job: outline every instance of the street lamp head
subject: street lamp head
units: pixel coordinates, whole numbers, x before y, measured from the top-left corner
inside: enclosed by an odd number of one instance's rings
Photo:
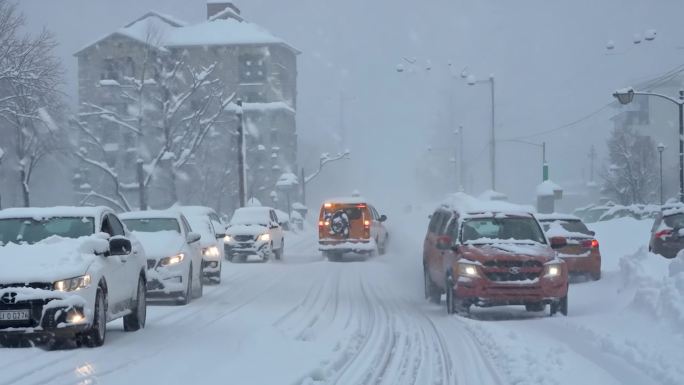
[[[665,150],[666,146],[663,143],[659,143],[657,146],[657,150],[661,153]]]
[[[628,88],[622,89],[614,92],[613,95],[623,106],[632,102],[634,97],[634,92],[633,88]]]
[[[399,73],[401,73],[405,71],[405,68],[403,64],[398,64],[396,67],[396,71]]]
[[[468,85],[472,86],[476,84],[477,80],[474,75],[468,75],[466,79]]]

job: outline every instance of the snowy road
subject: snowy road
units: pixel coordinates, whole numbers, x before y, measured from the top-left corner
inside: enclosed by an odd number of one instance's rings
[[[682,384],[682,335],[643,325],[654,324],[647,316],[630,310],[633,293],[619,290],[619,273],[607,272],[604,281],[572,285],[569,317],[547,317],[545,313],[530,314],[515,308],[477,310],[473,319],[447,316],[443,306],[429,304],[423,299],[420,266],[421,233],[395,228],[393,247],[386,256],[333,263],[321,259],[312,233],[290,240],[285,261],[262,264],[225,264],[222,285],[205,288],[204,297],[186,306],[150,306],[147,329],[138,333],[123,333],[120,322],[111,322],[105,347],[51,352],[33,348],[0,349],[0,384],[189,384],[221,383],[238,384],[567,384],[584,383],[619,384]]]

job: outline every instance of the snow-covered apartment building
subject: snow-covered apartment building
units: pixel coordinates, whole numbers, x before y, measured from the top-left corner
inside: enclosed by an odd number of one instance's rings
[[[297,136],[296,121],[297,95],[297,58],[299,51],[261,27],[244,19],[239,9],[231,2],[208,1],[207,6],[207,19],[199,23],[189,24],[156,12],[149,12],[76,52],[78,61],[79,102],[82,124],[101,141],[95,150],[89,135],[81,135],[90,147],[80,150],[90,158],[97,158],[111,168],[121,180],[118,184],[123,196],[132,208],[138,206],[137,163],[142,161],[151,178],[147,191],[150,207],[164,207],[177,200],[183,203],[206,204],[228,213],[235,207],[237,190],[237,98],[243,101],[244,125],[247,149],[247,195],[271,205],[275,199],[281,202],[284,192],[277,189],[275,184],[282,175],[297,171]],[[197,120],[198,125],[210,119],[216,120],[198,148],[186,159],[182,159],[186,154],[173,153],[160,157],[155,164],[155,155],[170,113],[154,103],[164,97],[160,83],[164,77],[169,81],[169,74],[179,62],[199,76],[210,69],[212,82],[201,91],[191,96],[186,112],[177,114],[176,123],[187,124],[192,113],[203,108],[209,94],[233,101],[222,106],[218,118],[212,110],[221,102],[212,103]],[[92,191],[93,201],[105,194],[112,196],[112,176],[90,163],[78,169],[74,181],[83,198]],[[192,83],[181,68],[174,82],[178,95],[166,95],[168,100],[176,101]],[[159,164],[166,161],[180,165],[177,170],[165,174]],[[188,128],[172,137],[171,141],[187,140],[182,134],[196,128],[190,122]],[[151,132],[159,131],[154,140],[144,138],[139,131],[144,130]],[[190,140],[179,152],[188,151],[195,143]],[[172,184],[176,191],[169,193]]]

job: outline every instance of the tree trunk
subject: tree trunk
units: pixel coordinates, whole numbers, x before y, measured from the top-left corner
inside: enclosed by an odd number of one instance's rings
[[[30,207],[30,193],[28,184],[27,175],[25,169],[22,168],[20,171],[20,183],[22,188],[22,192],[23,202],[24,207]]]

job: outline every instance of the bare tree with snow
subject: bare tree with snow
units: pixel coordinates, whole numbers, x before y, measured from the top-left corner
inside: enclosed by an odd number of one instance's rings
[[[609,157],[609,164],[602,174],[604,180],[603,191],[617,199],[622,204],[646,203],[655,200],[657,188],[657,163],[656,144],[650,136],[640,135],[631,127],[615,128],[608,141]]]
[[[23,205],[28,207],[31,203],[30,184],[33,173],[39,163],[48,155],[64,147],[65,135],[60,134],[52,116],[63,109],[58,88],[62,80],[62,72],[61,65],[54,55],[53,51],[56,44],[50,33],[43,31],[37,36],[20,35],[20,30],[24,24],[24,19],[17,11],[15,5],[5,0],[0,1],[0,129],[4,132],[3,137],[8,139],[8,149],[13,151],[16,162],[4,162],[18,170],[18,183],[21,187]]]

